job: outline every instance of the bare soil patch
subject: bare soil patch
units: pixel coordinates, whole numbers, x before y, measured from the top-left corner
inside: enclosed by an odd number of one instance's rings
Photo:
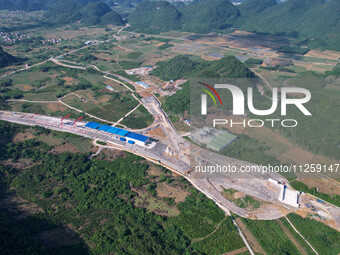
[[[126,152],[118,150],[112,149],[107,149],[103,148],[101,152],[99,156],[99,157],[103,157],[103,160],[109,161],[113,161],[118,158],[124,158],[126,154],[124,153]]]
[[[163,131],[159,126],[158,128],[147,131],[149,132],[146,133],[153,137],[163,140],[164,139],[166,139],[166,137]]]
[[[234,195],[234,198],[237,199],[242,198],[246,196],[246,194],[238,191],[238,193],[237,191]]]
[[[176,203],[180,202],[184,202],[186,197],[190,194],[189,193],[181,189],[170,186],[165,183],[158,183],[157,186],[157,193],[159,197],[167,197],[174,198]]]
[[[144,64],[142,65],[147,65],[152,66],[156,65],[159,62],[164,61],[168,59],[168,57],[159,57],[159,55],[148,55],[147,57],[148,59],[142,63]],[[171,56],[175,56],[175,54],[171,54]]]
[[[236,255],[247,251],[248,250],[247,247],[245,247],[232,251],[222,254],[224,255]]]
[[[103,53],[100,53],[96,55],[97,58],[103,60],[107,61],[111,61],[113,58],[113,57],[107,54]]]
[[[70,77],[67,76],[62,78],[65,82],[65,85],[72,85],[74,80],[72,77]]]
[[[147,192],[145,187],[138,187],[134,188],[130,189],[138,194],[138,196],[134,201],[135,206],[139,207],[144,208],[150,212],[152,212],[159,215],[170,217],[176,216],[180,214],[180,212],[176,206],[177,205],[168,205],[168,203],[162,199],[161,199],[158,194],[156,198],[152,196]]]
[[[158,47],[159,47],[167,43],[163,42],[160,42],[154,45]]]
[[[40,135],[38,139],[43,142],[51,146],[55,146],[60,145],[64,143],[64,140],[61,138],[56,138],[52,136],[54,135]]]
[[[19,84],[15,85],[15,87],[19,87],[20,89],[21,90],[26,92],[29,91],[33,90],[33,86],[32,86],[28,84]]]
[[[340,195],[340,183],[335,180],[330,180],[317,177],[319,178],[299,178],[299,181],[303,182],[305,184],[310,188],[314,187],[317,188],[318,192],[329,194],[333,195],[334,194]]]
[[[149,165],[148,174],[151,175],[155,176],[159,176],[163,173],[161,169],[160,168],[153,165]]]
[[[67,110],[68,109],[67,107],[60,103],[50,103],[48,104],[47,105],[48,109],[52,111],[53,112],[59,111],[63,112]]]
[[[16,161],[13,161],[13,159],[8,159],[4,161],[2,161],[2,165],[3,164],[7,166],[10,166],[17,169],[26,169],[34,165],[36,165],[39,163],[32,163],[32,161],[33,160],[29,159],[22,158]]]
[[[201,55],[201,57],[203,60],[212,61],[221,59],[221,57],[217,57],[206,55]]]
[[[326,50],[326,51],[321,52],[321,51],[314,50],[310,50],[309,52],[304,55],[310,57],[323,58],[335,60],[338,60],[340,56],[339,52]]]
[[[62,153],[68,151],[66,152],[74,153],[79,152],[79,151],[76,146],[75,146],[70,143],[66,143],[58,146],[56,146],[49,152],[57,154]]]
[[[26,133],[19,133],[14,136],[12,140],[14,143],[23,142],[23,141],[31,139],[35,137],[32,133],[28,132],[24,132]]]

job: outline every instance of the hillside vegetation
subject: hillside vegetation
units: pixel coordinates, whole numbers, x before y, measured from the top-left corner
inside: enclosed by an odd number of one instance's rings
[[[159,67],[154,70],[151,74],[166,80],[184,78],[188,79],[193,78],[255,78],[254,74],[242,63],[238,59],[233,56],[226,56],[219,60],[213,61],[195,61],[191,60],[189,55],[179,55],[167,61],[159,63]],[[186,111],[190,111],[190,83],[188,82],[182,85],[182,89],[178,91],[173,95],[167,98],[166,102],[163,106],[165,110],[177,114],[182,114]],[[227,103],[222,107],[230,107],[229,103],[233,101],[231,99],[226,101]],[[221,95],[225,96],[229,99],[231,96],[222,91]]]
[[[167,61],[159,63],[159,67],[154,70],[151,74],[159,77],[164,80],[176,79],[185,78],[195,78],[199,77],[206,78],[250,78],[255,76],[244,64],[242,64],[239,60],[233,56],[226,56],[219,60],[213,61],[195,61],[191,60],[189,55],[179,55]]]
[[[2,47],[0,47],[0,68],[2,68],[8,66],[12,64],[14,64],[18,63],[22,61],[22,59],[15,57],[9,54],[2,49]]]
[[[223,30],[231,26],[236,21],[240,14],[237,8],[228,0],[213,0],[209,1],[203,1],[196,4],[192,4],[184,7],[180,9],[183,14],[184,18],[182,29],[186,31],[190,31],[200,33],[207,33],[218,30]]]
[[[279,4],[274,0],[248,0],[235,7],[229,0],[207,0],[198,2],[195,1],[186,6],[181,5],[178,8],[165,2],[141,3],[132,13],[128,18],[133,27],[141,31],[149,31],[151,27],[153,31],[166,31],[175,29],[199,33],[219,32],[223,32],[236,27],[254,32],[268,33],[276,35],[285,35],[296,39],[300,46],[304,46],[324,48],[336,50],[340,50],[340,21],[338,17],[340,12],[340,2],[337,0],[330,0],[326,2],[323,0],[289,0],[283,3]]]
[[[168,170],[148,163],[143,159],[130,153],[110,151],[99,158],[89,159],[88,153],[51,152],[55,145],[39,141],[40,137],[49,136],[54,141],[65,141],[69,135],[78,140],[78,136],[52,131],[41,128],[20,126],[0,121],[0,133],[3,137],[0,149],[0,199],[6,197],[9,193],[41,208],[40,212],[33,212],[24,217],[16,218],[20,213],[10,215],[5,207],[0,215],[0,239],[2,254],[165,254],[220,254],[244,247],[243,242],[230,218],[210,200],[194,188],[183,178],[173,176]],[[181,202],[176,202],[172,197],[158,197],[156,187],[161,184],[178,189],[186,194]],[[61,247],[59,243],[68,238],[60,234],[56,236],[52,234],[68,226],[67,232],[80,237],[80,241],[76,244],[67,239]],[[31,132],[34,138],[14,143],[12,138],[19,133]],[[29,162],[28,167],[18,169],[2,163],[6,162]],[[172,208],[178,211],[177,215],[170,216],[163,214]],[[156,175],[147,173],[152,169],[161,172]],[[44,246],[45,242],[53,243],[52,247]],[[202,241],[193,242],[194,238],[202,238]],[[151,208],[161,206],[161,211]],[[50,236],[48,241],[40,236]]]
[[[63,23],[65,24],[79,20],[85,25],[93,25],[100,24],[105,25],[109,24],[118,25],[123,25],[124,22],[118,13],[113,11],[108,5],[102,2],[91,2],[85,5],[76,4],[79,1],[63,0],[58,0],[54,6],[49,12],[48,16],[56,23]]]
[[[135,28],[142,31],[151,33],[155,31],[162,30],[172,30],[180,28],[181,20],[181,15],[178,10],[167,2],[163,1],[152,2],[147,1],[141,3],[129,16],[129,23]]]
[[[46,10],[48,11],[47,15],[53,24],[68,24],[77,21],[81,21],[82,24],[87,25],[97,25],[95,24],[106,25],[110,24],[117,25],[124,25],[124,22],[119,14],[111,9],[108,5],[113,3],[111,1],[87,0],[9,0],[0,0],[0,9],[18,10],[29,11]]]

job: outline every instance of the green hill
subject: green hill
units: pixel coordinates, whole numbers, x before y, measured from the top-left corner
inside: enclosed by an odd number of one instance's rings
[[[313,48],[317,47],[327,49],[340,50],[340,21],[339,17],[340,9],[340,0],[330,0],[326,2],[325,0],[289,0],[283,3],[277,4],[276,0],[248,0],[235,7],[229,0],[205,0],[203,1],[195,1],[190,4],[185,6],[179,4],[178,10],[175,6],[165,2],[142,2],[129,16],[129,22],[134,29],[143,32],[156,32],[172,30],[180,30],[199,33],[209,33],[215,31],[222,31],[231,27],[237,27],[241,29],[253,32],[274,34],[275,35],[283,35],[295,38],[297,43]]]
[[[172,5],[167,2],[162,1],[152,2],[143,2],[137,6],[137,8],[130,14],[128,18],[129,22],[132,26],[138,30],[147,32],[158,31],[164,31],[178,29],[180,28],[181,20],[181,15],[177,9]]]
[[[277,0],[249,0],[245,2],[238,6],[239,11],[240,9],[241,17],[238,22],[250,22],[251,20],[258,19],[262,12],[267,9],[271,7],[276,6],[278,5],[276,1]]]
[[[237,59],[233,56],[226,56],[219,60],[213,61],[192,61],[189,55],[178,55],[170,60],[159,63],[159,67],[154,70],[151,74],[159,77],[164,80],[201,77],[204,78],[246,78],[254,77],[253,73],[242,63]]]
[[[190,31],[198,33],[208,33],[212,31],[219,30],[223,30],[233,25],[239,16],[239,12],[237,8],[228,0],[211,0],[207,1],[203,1],[196,4],[191,4],[179,10],[182,12],[184,19],[182,29],[186,31]]]
[[[50,11],[48,15],[51,19],[53,21],[56,23],[66,24],[76,22],[74,21],[80,20],[82,24],[87,25],[94,25],[98,24],[105,25],[111,24],[116,25],[124,25],[124,22],[118,13],[112,10],[108,5],[103,2],[99,1],[77,0],[58,0],[54,6]]]
[[[271,4],[273,5],[266,8],[256,10],[255,6],[260,1],[249,0],[248,1],[240,5],[239,9],[241,10],[243,24],[239,25],[244,29],[255,32],[262,32],[274,34],[288,35],[302,40],[301,44],[307,45],[311,47],[325,47],[329,49],[340,50],[340,21],[339,17],[340,9],[340,1],[336,0],[331,0],[327,2],[323,0],[290,0],[279,5]],[[262,0],[262,2],[268,2],[268,0]]]
[[[104,3],[102,2],[91,2],[83,7],[80,12],[84,15],[100,17],[106,14],[111,11],[112,11],[110,7]]]
[[[256,76],[241,62],[233,56],[227,56],[219,60],[213,61],[192,61],[188,55],[177,56],[167,61],[159,63],[159,67],[154,70],[151,74],[159,77],[164,80],[184,78],[190,79],[191,78],[251,78]],[[182,89],[178,91],[173,95],[168,98],[163,106],[165,110],[177,114],[182,114],[186,111],[190,111],[190,83],[186,82],[182,87]],[[229,103],[233,101],[230,99],[226,105],[226,107],[230,107]],[[246,90],[246,87],[240,85],[242,90]]]
[[[15,57],[9,54],[3,50],[1,46],[0,47],[0,68],[1,68],[14,64],[18,63],[22,61],[22,59]]]

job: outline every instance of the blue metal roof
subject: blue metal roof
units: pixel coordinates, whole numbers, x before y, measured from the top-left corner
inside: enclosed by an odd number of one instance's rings
[[[126,137],[134,139],[139,141],[146,142],[149,138],[149,137],[139,134],[131,132],[127,134]]]
[[[101,127],[101,124],[93,122],[88,122],[85,126],[93,129],[97,129],[100,125]]]
[[[98,129],[98,130],[114,134],[124,137],[124,136],[132,139],[140,141],[145,142],[149,139],[149,137],[136,133],[130,132],[126,130],[106,125],[102,125],[98,123],[93,122],[89,122],[84,126],[94,129]]]
[[[117,134],[118,135],[122,136],[126,136],[129,132],[129,131],[122,129],[120,129]]]
[[[118,135],[123,136],[127,135],[129,132],[129,131],[114,127],[112,127],[107,125],[103,125],[97,130],[99,130],[110,133]]]
[[[109,132],[108,131],[108,129],[111,127],[107,125],[103,125],[99,127],[98,130],[103,131]]]

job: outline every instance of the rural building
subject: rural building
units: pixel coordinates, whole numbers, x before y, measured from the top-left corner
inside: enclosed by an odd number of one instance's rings
[[[150,142],[150,138],[147,136],[125,130],[120,128],[112,127],[107,125],[103,125],[98,123],[93,122],[89,122],[84,126],[93,129],[95,129],[99,131],[116,135],[116,138],[120,140],[121,141],[126,142],[130,144],[136,144],[140,146],[145,146]]]
[[[137,82],[135,83],[146,89],[150,88],[150,86],[143,82]]]
[[[109,90],[113,92],[115,92],[115,91],[111,86],[107,85],[105,87]]]

